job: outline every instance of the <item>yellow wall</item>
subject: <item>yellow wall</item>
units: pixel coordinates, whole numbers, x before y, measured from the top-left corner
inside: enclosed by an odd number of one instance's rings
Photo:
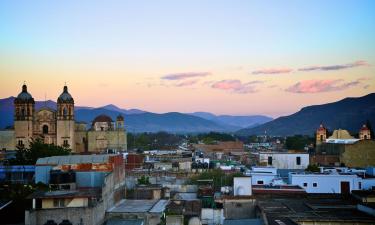
[[[373,140],[362,140],[360,141],[359,141],[354,144],[349,145],[345,145],[345,149],[343,153],[341,154],[340,158],[340,162],[345,164],[345,166],[352,167],[360,167],[375,166],[375,141]]]

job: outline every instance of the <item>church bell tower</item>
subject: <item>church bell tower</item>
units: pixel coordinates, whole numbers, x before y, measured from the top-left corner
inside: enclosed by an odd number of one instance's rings
[[[75,147],[74,140],[75,123],[74,118],[74,100],[68,91],[68,87],[65,85],[63,89],[63,93],[58,97],[57,102],[57,145],[69,148],[73,151]]]
[[[28,148],[32,137],[33,131],[33,119],[35,111],[35,102],[33,98],[30,93],[28,93],[26,84],[23,84],[21,93],[15,98],[14,103],[14,119],[15,141],[15,146],[24,147]]]

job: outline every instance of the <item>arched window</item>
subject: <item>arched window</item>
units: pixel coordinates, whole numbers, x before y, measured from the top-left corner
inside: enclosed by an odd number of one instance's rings
[[[64,106],[63,111],[63,117],[66,118],[67,116],[67,110]]]
[[[320,141],[323,141],[323,135],[320,135]]]
[[[25,115],[25,108],[22,108],[21,111],[21,116],[24,117]]]
[[[364,139],[367,140],[367,135],[364,135]]]
[[[48,128],[49,130],[48,125],[43,125],[42,130],[43,130],[43,134],[48,134]]]

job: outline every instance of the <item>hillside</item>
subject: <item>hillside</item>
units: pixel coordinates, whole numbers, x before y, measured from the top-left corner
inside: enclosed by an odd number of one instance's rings
[[[319,105],[304,107],[298,112],[288,116],[280,117],[274,120],[259,126],[251,128],[242,129],[235,133],[239,135],[247,135],[262,134],[266,133],[272,135],[279,135],[283,136],[299,134],[313,135],[320,122],[323,122],[326,127],[331,131],[339,128],[348,130],[353,133],[357,133],[362,125],[368,120],[373,124],[375,124],[375,93],[372,93],[365,96],[356,98],[346,98],[337,102]]]

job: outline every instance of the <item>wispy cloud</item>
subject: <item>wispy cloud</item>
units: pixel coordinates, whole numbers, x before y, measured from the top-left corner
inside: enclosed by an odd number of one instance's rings
[[[344,90],[358,85],[362,82],[359,79],[354,81],[348,82],[344,82],[344,80],[340,79],[331,80],[327,79],[328,80],[306,80],[298,82],[291,86],[286,89],[286,91],[296,93],[315,93],[326,92]]]
[[[188,80],[184,81],[173,86],[180,87],[192,86],[192,85],[197,83],[199,81],[197,80]]]
[[[249,93],[253,93],[258,91],[256,88],[256,84],[263,83],[263,81],[253,81],[245,83],[243,83],[239,80],[220,80],[222,81],[218,81],[212,84],[211,87],[216,89],[227,90],[235,93],[244,94]]]
[[[254,75],[261,74],[278,74],[289,73],[293,71],[292,69],[288,68],[271,68],[267,69],[262,69],[253,71],[252,74],[256,74]]]
[[[304,72],[313,71],[324,71],[341,70],[346,69],[363,66],[369,66],[369,64],[365,61],[361,60],[352,63],[335,65],[323,66],[316,66],[306,67],[298,69],[300,71],[306,71]]]
[[[181,80],[190,78],[203,77],[210,75],[212,73],[206,72],[189,72],[187,73],[180,73],[168,74],[162,77],[161,78],[161,79],[170,80]]]

